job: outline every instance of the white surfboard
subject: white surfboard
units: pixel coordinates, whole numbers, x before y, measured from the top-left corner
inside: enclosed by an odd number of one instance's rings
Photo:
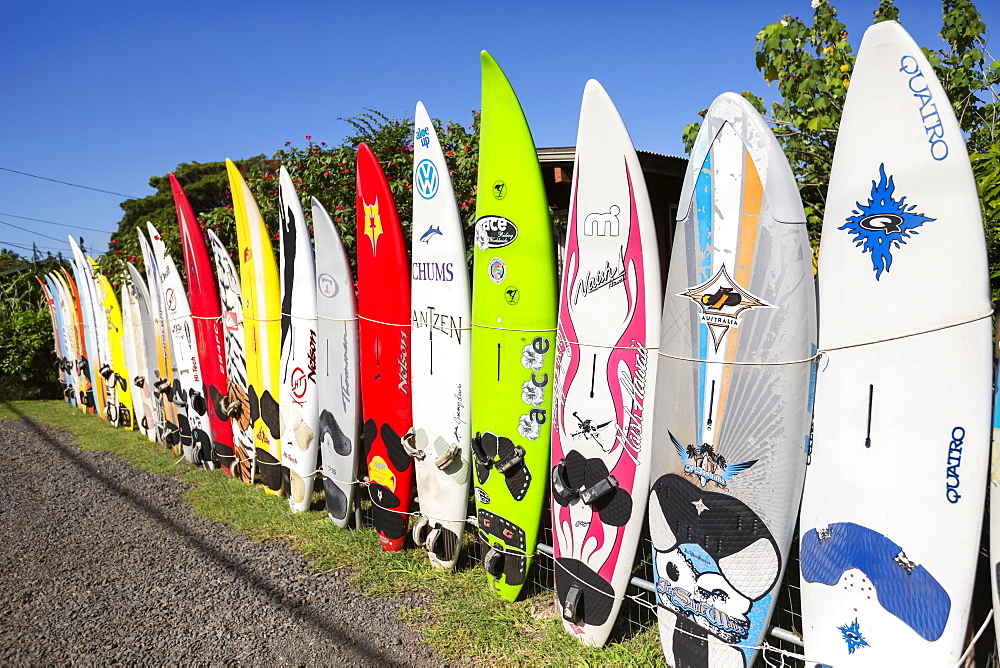
[[[279,168],[279,271],[281,291],[281,344],[279,396],[282,452],[281,463],[289,472],[288,494],[290,506],[295,513],[309,509],[313,492],[318,452],[317,432],[319,409],[317,391],[317,315],[315,259],[309,231],[296,189],[285,167]]]
[[[62,323],[61,332],[61,351],[62,357],[60,361],[67,384],[68,395],[75,406],[80,392],[80,385],[75,363],[78,356],[78,349],[75,339],[76,330],[73,310],[66,286],[57,272],[51,272],[47,277],[56,294],[57,300],[57,306]]]
[[[206,230],[214,258],[219,291],[226,356],[227,396],[225,405],[233,427],[235,462],[233,472],[235,477],[249,484],[253,482],[255,474],[255,450],[248,392],[240,279],[231,257],[223,244],[213,231]]]
[[[661,640],[669,665],[749,667],[762,643],[788,558],[802,486],[810,421],[811,371],[816,342],[816,314],[812,261],[799,190],[784,154],[761,115],[740,96],[725,92],[712,103],[698,134],[684,180],[664,300],[654,424],[655,436],[649,510]]]
[[[146,417],[144,413],[142,388],[133,381],[137,375],[144,375],[144,371],[140,370],[137,350],[136,331],[141,335],[141,323],[133,323],[133,317],[132,300],[130,296],[129,286],[123,281],[120,296],[120,305],[122,317],[122,329],[123,349],[125,365],[124,373],[128,383],[128,390],[132,400],[134,427],[144,435],[148,437],[148,426],[150,422]]]
[[[169,341],[161,341],[156,302],[151,295],[147,281],[133,264],[127,263],[132,289],[138,305],[145,349],[146,365],[146,375],[141,379],[144,387],[148,389],[153,412],[153,421],[155,429],[153,436],[154,440],[170,446],[167,439],[168,433],[173,437],[168,427],[168,400],[157,387],[169,387],[169,381],[161,382],[163,369],[168,366],[171,356],[169,352]],[[140,231],[140,245],[146,266],[150,268],[148,256],[153,257],[144,236]],[[155,270],[149,274],[156,274]]]
[[[311,204],[316,247],[322,249],[316,260],[317,338],[317,386],[320,411],[318,421],[318,437],[321,453],[324,494],[328,515],[336,526],[346,529],[357,486],[355,482],[359,455],[358,438],[361,418],[358,379],[358,326],[355,290],[349,262],[335,224],[318,199],[312,197]]]
[[[414,122],[414,156],[411,285],[411,368],[413,428],[404,442],[414,460],[420,515],[411,528],[415,543],[427,549],[432,566],[454,569],[468,512],[470,471],[469,409],[471,362],[470,333],[471,303],[464,234],[447,165],[431,119],[422,103],[417,101]]]
[[[84,313],[87,342],[89,372],[92,379],[93,395],[96,410],[103,420],[109,421],[107,409],[109,400],[105,380],[101,373],[109,358],[106,340],[107,329],[106,319],[102,322],[103,309],[96,295],[96,288],[90,264],[73,237],[68,236],[74,258],[74,272]],[[100,336],[103,330],[104,336]]]
[[[160,419],[161,410],[158,405],[158,396],[153,387],[154,375],[151,371],[157,367],[156,352],[156,338],[153,319],[150,311],[148,290],[145,279],[131,263],[126,263],[128,272],[126,283],[135,341],[138,371],[131,373],[131,382],[140,388],[143,401],[143,416],[146,420],[147,435],[152,441],[156,441],[163,428]]]
[[[800,519],[801,600],[805,655],[812,661],[839,666],[955,666],[964,649],[984,507],[990,435],[991,391],[991,309],[984,235],[976,189],[963,139],[950,103],[920,49],[898,23],[886,20],[867,29],[860,48],[840,127],[829,187],[819,259],[820,344],[813,443]]]
[[[556,603],[566,629],[585,644],[602,647],[610,634],[629,583],[649,491],[653,396],[657,359],[647,349],[658,345],[662,304],[659,259],[655,226],[641,166],[627,131],[611,99],[596,80],[586,83],[580,114],[560,295],[553,402],[552,461],[552,502]]]
[[[181,420],[182,450],[190,463],[216,469],[211,427],[208,415],[208,398],[201,372],[194,327],[187,292],[172,256],[167,252],[165,244],[153,225],[147,221],[151,244],[157,257],[157,267],[164,294],[164,303],[170,328],[170,333],[177,369],[172,400],[185,405],[188,424],[188,431]]]

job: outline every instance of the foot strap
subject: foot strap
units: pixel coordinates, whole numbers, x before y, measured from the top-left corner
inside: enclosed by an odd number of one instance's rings
[[[405,434],[401,440],[402,447],[407,455],[412,458],[418,460],[422,460],[426,457],[426,453],[423,450],[416,447],[416,441],[417,439],[415,430],[411,427],[410,430]]]
[[[441,470],[445,469],[452,464],[455,459],[460,453],[460,449],[457,443],[452,443],[448,450],[439,457],[435,462],[435,466]]]
[[[552,478],[552,489],[555,500],[561,505],[565,506],[578,499],[587,505],[591,505],[598,500],[618,488],[619,484],[616,478],[611,473],[590,487],[582,490],[572,488],[566,479],[565,458],[553,469]]]
[[[582,597],[582,589],[577,582],[569,586],[563,606],[562,616],[565,621],[575,624],[578,624],[580,620],[579,613],[579,607]]]

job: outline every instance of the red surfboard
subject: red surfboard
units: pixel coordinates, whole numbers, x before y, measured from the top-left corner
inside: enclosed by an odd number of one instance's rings
[[[215,279],[212,270],[212,264],[202,231],[187,197],[173,173],[169,174],[181,237],[191,312],[193,317],[199,360],[204,386],[215,451],[221,467],[227,475],[233,476],[232,465],[234,457],[232,428],[229,420],[221,410],[219,403],[226,395],[225,355],[220,302]]]
[[[358,149],[357,184],[357,253],[360,372],[364,442],[375,525],[382,545],[388,551],[399,551],[405,544],[414,474],[413,462],[403,447],[402,438],[412,427],[411,390],[409,369],[410,313],[410,289],[409,262],[396,206],[383,170],[370,148],[362,142]]]

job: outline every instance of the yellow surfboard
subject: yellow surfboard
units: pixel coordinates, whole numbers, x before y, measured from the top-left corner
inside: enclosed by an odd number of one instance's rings
[[[91,264],[100,299],[108,324],[108,338],[110,353],[110,360],[105,360],[110,366],[110,372],[104,374],[106,383],[110,386],[114,386],[116,403],[109,409],[109,421],[116,425],[130,430],[135,429],[134,408],[129,386],[129,371],[125,365],[123,330],[123,320],[119,302],[114,290],[106,276],[100,271],[100,267],[93,259],[88,257]]]
[[[238,259],[240,270],[250,415],[253,423],[257,468],[261,480],[273,494],[283,495],[279,415],[280,303],[280,288],[277,265],[266,225],[247,185],[235,164],[227,159],[226,164],[231,187],[238,239]]]

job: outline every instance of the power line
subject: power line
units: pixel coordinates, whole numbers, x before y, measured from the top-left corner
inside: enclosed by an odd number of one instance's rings
[[[33,247],[28,245],[14,242],[4,241],[0,240],[0,245],[15,246],[31,250]],[[63,252],[64,248],[46,246],[34,244],[34,248],[49,250],[55,250]]]
[[[0,224],[6,225],[20,230],[25,231],[31,234],[40,236],[57,241],[57,242],[66,243],[65,241],[58,238],[49,236],[39,232],[26,228],[1,220],[0,219]]]
[[[0,212],[0,216],[14,217],[19,219],[50,224],[60,226],[77,229],[99,232],[109,234],[113,233],[108,231],[100,229],[86,227],[84,226],[61,223],[40,219],[33,218]]]
[[[120,193],[68,182],[58,180],[3,167],[0,167],[0,170],[61,184],[88,190],[110,194],[129,199],[141,199],[140,197]]]

